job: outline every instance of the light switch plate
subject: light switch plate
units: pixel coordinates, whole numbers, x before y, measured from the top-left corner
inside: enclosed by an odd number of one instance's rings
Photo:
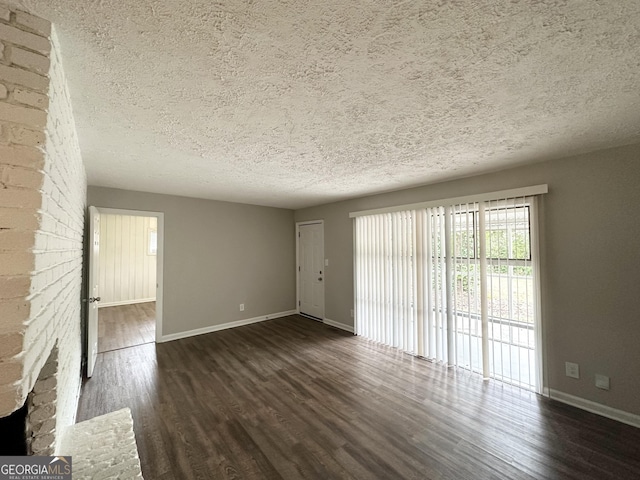
[[[611,389],[610,388],[610,378],[607,376],[599,374],[595,374],[595,386],[600,389],[607,390]]]

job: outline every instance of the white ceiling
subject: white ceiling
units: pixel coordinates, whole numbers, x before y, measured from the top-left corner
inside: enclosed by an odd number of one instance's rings
[[[636,0],[446,0],[416,1],[358,0],[256,0],[217,2],[206,0],[24,0],[11,2],[53,21],[58,30],[89,184],[290,208],[296,208],[447,179],[614,146],[640,142],[640,2]]]

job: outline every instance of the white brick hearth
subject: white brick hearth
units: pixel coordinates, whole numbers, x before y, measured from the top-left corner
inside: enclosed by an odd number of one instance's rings
[[[73,479],[78,480],[84,479],[89,480],[112,479],[127,480],[142,479],[141,470],[133,428],[133,422],[130,410],[127,408],[87,420],[67,428],[63,436],[61,447],[61,455],[72,455]]]

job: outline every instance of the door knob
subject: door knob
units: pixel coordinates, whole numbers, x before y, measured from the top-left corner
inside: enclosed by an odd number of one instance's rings
[[[99,297],[91,297],[88,299],[89,303],[98,302],[102,299]]]

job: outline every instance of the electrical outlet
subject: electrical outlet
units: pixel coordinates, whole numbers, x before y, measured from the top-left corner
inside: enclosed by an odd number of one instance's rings
[[[240,311],[244,311],[245,307],[245,306],[243,303],[239,305],[239,309]]]
[[[607,390],[611,389],[610,388],[610,378],[607,376],[599,374],[595,374],[595,386],[600,389]]]
[[[573,378],[578,379],[580,378],[579,371],[579,365],[576,363],[569,362],[565,362],[565,370],[566,376]]]

